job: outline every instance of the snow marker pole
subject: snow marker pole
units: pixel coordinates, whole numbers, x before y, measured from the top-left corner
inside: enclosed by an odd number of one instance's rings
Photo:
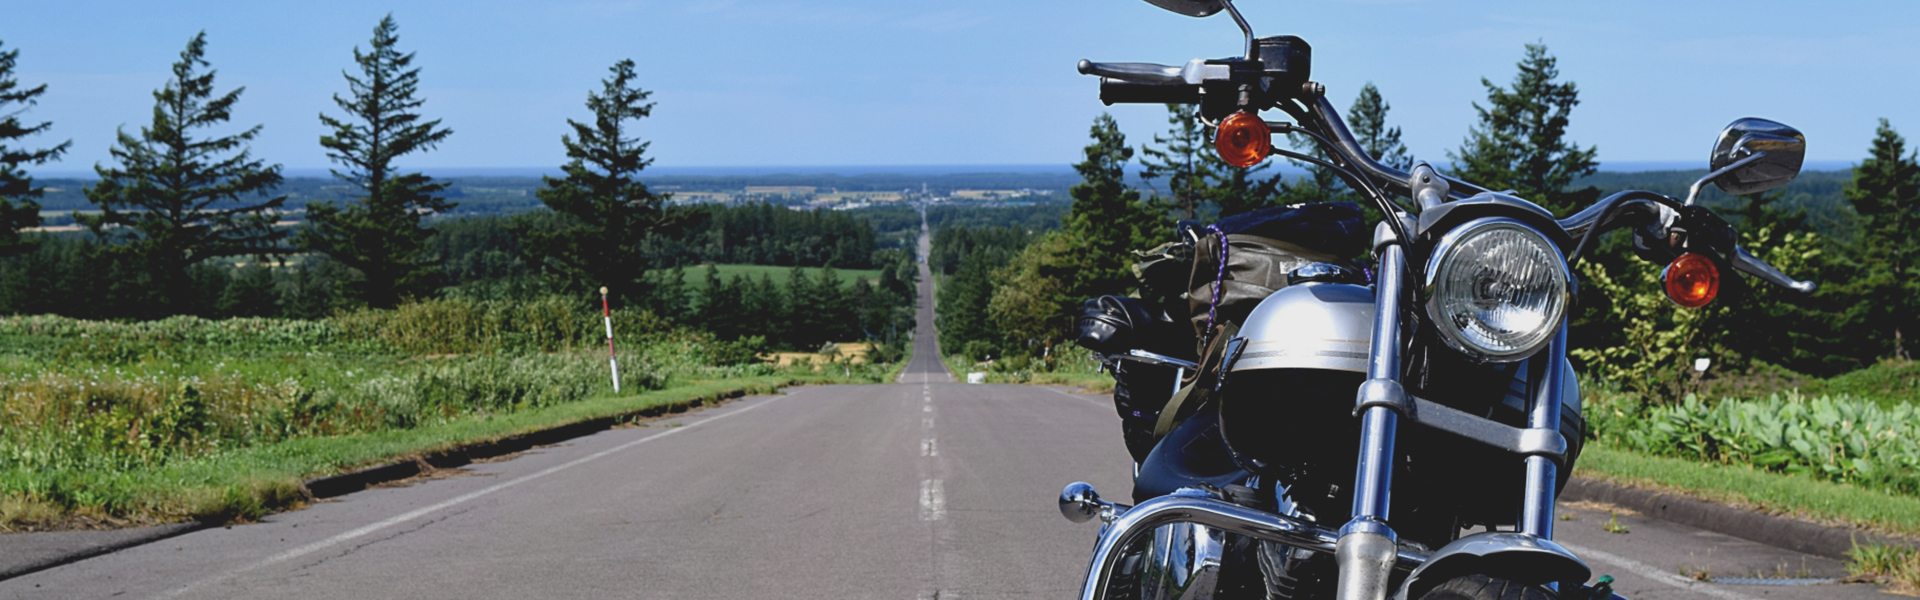
[[[599,290],[602,296],[603,310],[603,320],[605,324],[607,342],[609,354],[609,363],[611,368],[613,388],[617,394],[620,390],[620,384],[610,316],[610,310],[607,297],[608,288],[602,286]]]

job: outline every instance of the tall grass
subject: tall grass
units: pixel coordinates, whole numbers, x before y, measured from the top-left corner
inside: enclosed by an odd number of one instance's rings
[[[1587,413],[1601,443],[1645,454],[1676,457],[1715,463],[1752,465],[1763,469],[1849,483],[1911,495],[1920,494],[1920,406],[1903,403],[1887,407],[1878,402],[1846,396],[1806,397],[1790,391],[1757,399],[1724,399],[1709,403],[1689,394],[1680,404],[1660,406],[1603,396]]]

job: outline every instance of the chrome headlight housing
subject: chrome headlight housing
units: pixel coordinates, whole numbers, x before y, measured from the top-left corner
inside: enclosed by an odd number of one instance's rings
[[[1509,362],[1523,360],[1548,344],[1565,318],[1573,285],[1562,251],[1537,230],[1511,218],[1485,217],[1469,221],[1442,236],[1428,261],[1425,278],[1426,311],[1450,347],[1486,362]]]

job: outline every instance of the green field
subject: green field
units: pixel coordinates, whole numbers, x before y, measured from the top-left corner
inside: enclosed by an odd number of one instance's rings
[[[757,281],[763,275],[771,278],[774,283],[784,289],[790,277],[793,267],[758,265],[745,265],[723,264],[717,266],[720,278],[726,280],[742,277]],[[684,267],[685,275],[684,280],[695,293],[706,290],[706,265]],[[876,269],[834,269],[843,283],[848,285],[857,278],[864,278],[870,282],[878,280],[881,271]],[[820,268],[801,267],[801,269],[809,279],[817,278]]]

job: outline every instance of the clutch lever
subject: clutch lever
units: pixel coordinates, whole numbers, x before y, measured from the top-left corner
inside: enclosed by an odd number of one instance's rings
[[[1198,85],[1208,81],[1225,81],[1231,78],[1231,68],[1224,64],[1208,64],[1204,59],[1193,59],[1183,66],[1173,66],[1148,63],[1098,63],[1082,59],[1078,64],[1078,73],[1128,82],[1167,85],[1176,84]]]

